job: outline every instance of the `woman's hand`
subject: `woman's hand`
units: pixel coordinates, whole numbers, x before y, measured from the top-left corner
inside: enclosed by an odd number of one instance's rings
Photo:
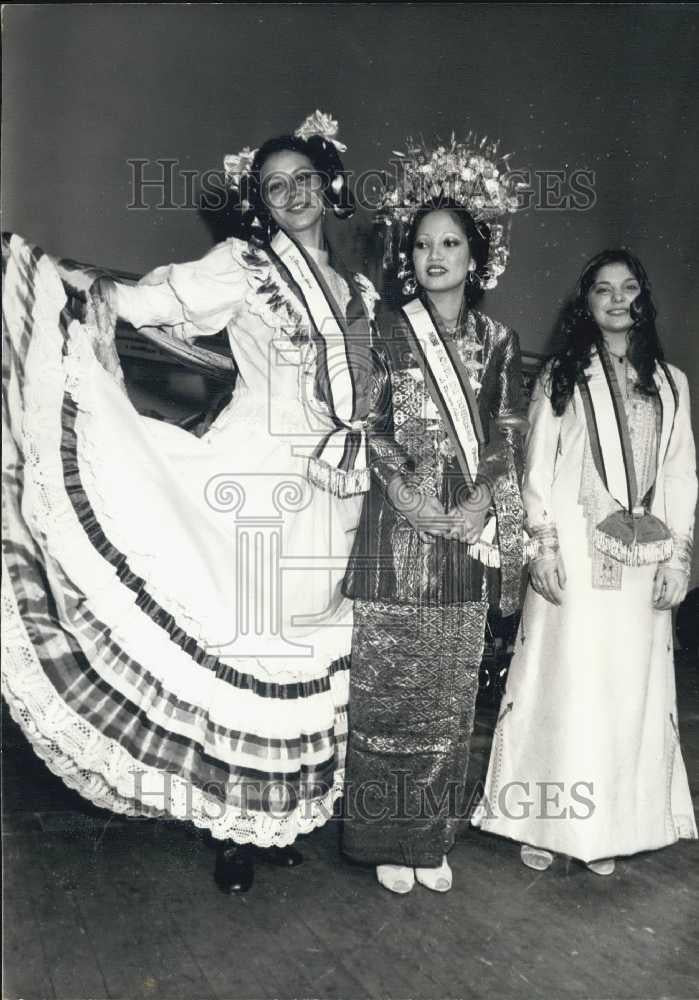
[[[458,506],[451,513],[452,527],[449,534],[449,538],[470,544],[475,544],[479,539],[484,529],[488,513],[487,509],[475,510]]]
[[[654,581],[652,603],[655,610],[669,610],[681,604],[687,593],[689,577],[685,572],[660,564],[657,569]]]
[[[449,538],[470,544],[475,544],[480,538],[492,507],[493,496],[491,487],[486,480],[479,480],[475,485],[471,486],[466,497],[459,501],[451,512],[451,516],[453,523]]]
[[[542,557],[533,561],[529,567],[530,580],[534,590],[552,604],[560,606],[563,600],[563,593],[567,580],[563,559],[559,551],[556,555]]]
[[[115,281],[107,276],[101,276],[93,282],[90,289],[93,299],[103,303],[111,308],[116,309],[117,293]]]
[[[389,481],[387,488],[388,498],[393,506],[409,523],[423,542],[433,543],[436,537],[441,535],[447,537],[452,525],[451,518],[446,515],[443,506],[435,496],[423,495],[407,484],[399,473]]]

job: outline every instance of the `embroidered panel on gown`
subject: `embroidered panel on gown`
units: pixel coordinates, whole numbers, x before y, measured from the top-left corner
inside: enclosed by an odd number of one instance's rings
[[[416,366],[392,372],[391,378],[394,428],[396,441],[415,461],[415,471],[405,476],[410,485],[424,495],[437,496],[448,513],[463,493],[463,479],[454,448],[438,410],[427,389],[420,369]],[[481,599],[486,588],[487,571],[483,565],[467,555],[466,546],[451,540],[438,538],[427,548],[406,522],[399,522],[394,529],[393,552],[397,589],[402,601],[449,603]],[[445,335],[453,340],[476,395],[480,400],[483,343],[479,340],[474,314],[469,312],[466,324]],[[497,574],[490,572],[487,589],[494,594],[498,591]]]
[[[662,414],[657,396],[649,396],[639,391],[630,377],[628,366],[625,366],[625,382],[622,389],[634,459],[634,464],[640,495],[644,498],[652,486],[656,475],[657,443],[660,436]],[[619,506],[605,488],[595,467],[588,436],[585,445],[579,497],[587,523],[588,551],[592,564],[592,582],[596,589],[621,589],[623,564],[594,548],[593,539],[596,526]]]

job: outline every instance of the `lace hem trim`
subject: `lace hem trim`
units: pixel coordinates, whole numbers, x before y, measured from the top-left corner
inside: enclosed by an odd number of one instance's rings
[[[57,777],[96,806],[121,814],[152,817],[165,816],[191,822],[199,828],[209,830],[216,839],[230,839],[263,847],[291,845],[297,837],[321,826],[332,817],[334,802],[343,794],[344,770],[336,767],[333,786],[325,795],[299,805],[290,813],[280,816],[243,811],[228,804],[209,801],[201,791],[179,777],[147,766],[133,758],[116,742],[93,730],[70,709],[55,691],[45,674],[27,634],[15,601],[3,558],[3,645],[5,656],[2,681],[2,689],[13,719],[22,729],[37,754]],[[135,773],[140,774],[139,787],[156,801],[160,793],[170,808],[151,807],[134,799]]]

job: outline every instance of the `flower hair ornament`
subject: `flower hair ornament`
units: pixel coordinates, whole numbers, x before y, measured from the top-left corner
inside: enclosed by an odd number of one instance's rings
[[[308,116],[302,124],[295,130],[294,135],[298,138],[306,140],[313,136],[317,136],[332,144],[340,154],[347,151],[346,145],[336,139],[338,128],[338,122],[328,115],[317,109],[312,115]]]
[[[251,205],[245,193],[246,181],[250,178],[254,160],[258,150],[246,146],[238,153],[225,156],[223,162],[226,187],[238,194],[240,198],[240,207],[243,212],[250,211]],[[329,114],[316,110],[313,114],[309,115],[293,133],[295,137],[304,141],[317,137],[324,143],[332,145],[337,154],[346,152],[347,146],[336,138],[338,131],[338,122]],[[344,177],[340,173],[332,179],[331,186],[337,196],[345,183]]]
[[[485,289],[494,289],[501,274],[505,271],[509,257],[510,215],[522,208],[517,192],[526,185],[518,174],[511,170],[508,162],[512,154],[499,155],[499,142],[477,137],[470,131],[464,141],[457,142],[453,131],[450,142],[431,149],[424,143],[408,139],[405,151],[394,150],[396,172],[394,177],[385,176],[376,218],[378,223],[386,227],[384,270],[393,267],[396,252],[398,261],[397,276],[404,279],[410,272],[407,258],[407,240],[411,222],[420,207],[431,200],[449,199],[461,205],[470,213],[479,230],[484,223],[484,235],[489,229],[489,251],[487,263],[482,271],[481,285]]]

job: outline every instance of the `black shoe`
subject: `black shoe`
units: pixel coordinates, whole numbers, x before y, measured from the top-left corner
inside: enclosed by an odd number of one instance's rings
[[[214,876],[214,880],[219,889],[226,894],[243,893],[249,891],[253,884],[254,878],[254,854],[249,845],[239,845],[230,841],[218,845]]]
[[[260,863],[265,863],[279,867],[295,867],[303,863],[303,856],[294,846],[280,847],[275,846],[268,848],[256,848],[256,860]]]

